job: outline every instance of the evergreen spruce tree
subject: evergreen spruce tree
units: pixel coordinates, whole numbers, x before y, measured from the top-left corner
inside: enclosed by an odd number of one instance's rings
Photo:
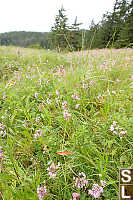
[[[78,23],[77,21],[77,17],[76,17],[74,22],[70,28],[69,35],[69,41],[71,48],[71,50],[75,50],[73,51],[77,50],[81,50],[82,46],[82,32],[79,27],[82,23]]]
[[[64,49],[68,47],[69,46],[68,39],[68,34],[69,30],[68,23],[67,25],[68,19],[66,15],[65,16],[65,11],[63,7],[63,5],[60,10],[59,8],[59,12],[57,16],[56,14],[55,22],[54,25],[51,30],[52,31],[51,34],[50,38],[51,40],[51,44],[52,48],[57,49],[59,51]]]
[[[124,20],[124,23],[122,29],[121,29],[118,41],[119,47],[133,47],[133,0],[129,1],[131,2],[127,1],[126,12]]]

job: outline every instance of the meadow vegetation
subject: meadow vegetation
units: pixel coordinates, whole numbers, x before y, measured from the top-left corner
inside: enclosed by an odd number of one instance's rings
[[[0,47],[0,199],[5,200],[41,200],[45,199],[50,200],[86,200],[97,199],[114,200],[118,199],[119,187],[119,168],[133,168],[133,81],[133,49],[107,49],[76,52],[65,54],[52,51],[7,47]]]

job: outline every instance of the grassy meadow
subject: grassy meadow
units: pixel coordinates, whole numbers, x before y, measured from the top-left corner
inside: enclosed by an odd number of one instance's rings
[[[96,199],[107,200],[117,200],[119,193],[119,168],[133,168],[133,49],[111,49],[93,50],[69,53],[57,53],[53,51],[38,50],[10,47],[0,47],[0,200],[7,200],[88,200]]]

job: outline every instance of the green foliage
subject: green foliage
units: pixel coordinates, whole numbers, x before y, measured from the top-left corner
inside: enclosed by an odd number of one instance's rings
[[[79,50],[82,48],[82,32],[83,31],[79,30],[79,26],[82,24],[77,22],[77,17],[75,18],[74,25],[73,23],[70,27],[68,24],[68,19],[66,15],[65,16],[65,11],[63,7],[60,10],[59,8],[59,12],[55,19],[55,23],[51,30],[52,31],[50,35],[51,45],[51,47],[59,51],[67,49],[70,51]]]
[[[60,10],[59,8],[59,12],[55,19],[55,23],[51,30],[52,31],[51,38],[52,47],[55,49],[58,49],[56,50],[60,51],[64,49],[67,48],[68,44],[69,46],[67,35],[68,37],[68,30],[69,28],[67,22],[68,24],[68,19],[66,15],[65,16],[65,11],[63,7]]]
[[[15,32],[1,33],[0,36],[0,45],[10,45],[26,47],[33,45],[38,45],[38,44],[43,48],[49,49],[50,47],[49,41],[48,36],[49,38],[49,33],[45,32],[47,33],[32,32],[18,31],[19,32]]]
[[[80,193],[80,200],[88,200],[95,199],[88,192],[94,183],[102,186],[101,181],[106,181],[106,186],[104,187],[99,199],[118,199],[119,168],[133,168],[133,162],[132,148],[133,140],[132,134],[133,126],[133,85],[132,81],[133,77],[132,63],[133,49],[126,49],[118,50],[114,49],[81,51],[67,54],[63,54],[44,50],[9,47],[0,47],[0,52],[1,56],[0,60],[2,75],[0,79],[0,148],[0,170],[0,195],[6,200],[38,200],[37,188],[46,186],[48,193],[44,199],[51,200],[55,199],[64,200],[72,199],[73,192]],[[79,177],[80,172],[84,173],[88,182],[84,188],[78,188],[75,184]],[[51,164],[47,164],[51,159],[57,167],[51,169],[52,173],[57,171],[56,178],[52,178],[48,172]],[[111,130],[111,125],[116,122],[118,134]],[[120,134],[121,129],[128,132],[124,134]],[[56,152],[64,153],[67,152],[65,156]],[[4,136],[3,131],[7,131]],[[65,117],[69,113],[68,118]]]
[[[64,51],[77,51],[85,49],[108,48],[114,48],[133,47],[133,0],[115,0],[113,11],[103,14],[102,20],[99,23],[95,24],[93,20],[88,30],[83,30],[79,28],[82,23],[78,23],[76,16],[73,24],[71,25],[68,24],[68,18],[66,14],[66,10],[62,6],[55,18],[55,22],[49,33],[25,32],[24,31],[18,32],[12,32],[0,34],[0,45],[8,46],[9,45],[21,46],[26,47],[39,48],[39,47],[47,49],[55,49],[59,52]]]

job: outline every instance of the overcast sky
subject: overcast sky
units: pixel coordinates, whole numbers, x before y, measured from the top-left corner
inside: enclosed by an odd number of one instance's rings
[[[80,27],[83,28],[88,28],[92,19],[96,22],[98,22],[106,11],[112,11],[113,5],[115,1],[116,0],[0,0],[0,32],[17,31],[36,31],[45,32],[50,31],[51,28],[54,23],[55,19],[55,17],[58,13],[58,10],[61,8],[62,4],[66,11],[67,16],[69,19],[69,24],[73,23],[76,16],[78,17],[78,22],[82,22],[84,24]]]

